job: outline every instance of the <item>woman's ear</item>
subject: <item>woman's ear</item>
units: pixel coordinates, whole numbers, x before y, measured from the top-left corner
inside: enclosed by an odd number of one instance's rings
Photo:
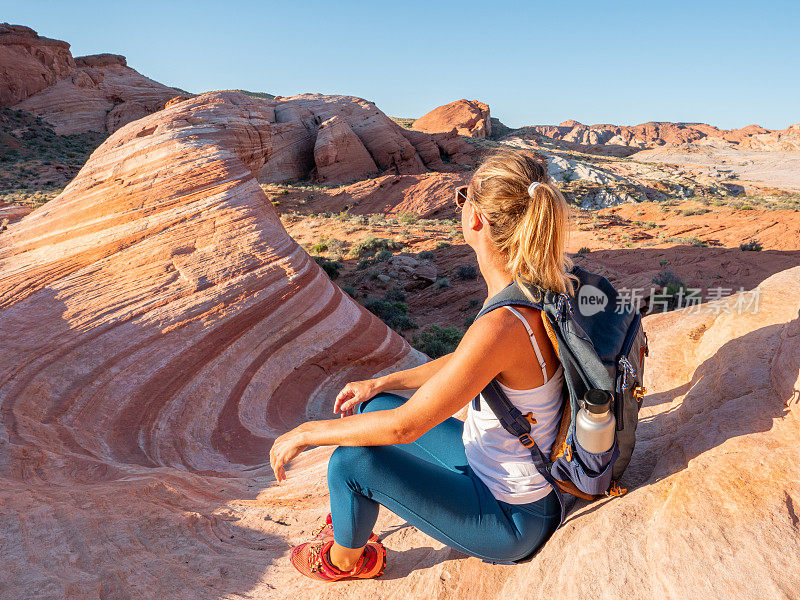
[[[470,203],[470,212],[468,216],[468,225],[471,230],[476,231],[481,231],[487,223],[484,222],[485,217],[479,212],[475,206]]]

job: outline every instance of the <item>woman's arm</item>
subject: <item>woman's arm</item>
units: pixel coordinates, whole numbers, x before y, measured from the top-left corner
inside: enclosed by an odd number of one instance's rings
[[[428,379],[439,371],[450,359],[454,355],[451,353],[413,368],[408,369],[385,375],[374,379],[377,391],[376,393],[391,390],[403,390],[416,389],[422,386]]]
[[[270,452],[270,460],[279,482],[286,478],[282,467],[309,445],[371,446],[413,442],[424,433],[454,414],[478,394],[504,367],[511,357],[512,347],[502,342],[508,332],[502,321],[491,313],[471,326],[454,353],[429,377],[409,399],[396,409],[356,414],[338,419],[306,422],[276,440]]]
[[[333,413],[339,412],[342,417],[351,416],[356,405],[367,400],[383,391],[417,389],[434,374],[444,366],[452,355],[452,353],[413,368],[393,373],[380,377],[368,380],[351,382],[344,386],[335,399]]]

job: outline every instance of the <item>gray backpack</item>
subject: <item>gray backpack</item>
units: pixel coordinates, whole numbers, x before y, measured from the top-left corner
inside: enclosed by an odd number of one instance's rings
[[[561,508],[561,525],[564,520],[566,509],[562,491],[587,499],[595,499],[599,494],[618,495],[626,491],[617,485],[617,481],[628,465],[634,448],[638,414],[646,391],[643,387],[644,357],[648,354],[647,339],[641,324],[641,314],[629,303],[624,302],[607,279],[575,266],[571,272],[579,279],[575,295],[559,294],[534,287],[529,288],[538,302],[531,301],[522,291],[517,283],[512,283],[489,300],[476,318],[503,306],[528,306],[539,310],[546,330],[561,362],[565,379],[563,408],[557,437],[550,456],[545,456],[530,435],[532,414],[523,415],[507,398],[494,379],[482,391],[483,397],[504,428],[529,450],[538,471],[555,489]],[[587,389],[604,389],[614,394],[613,409],[616,420],[616,439],[611,449],[601,454],[590,453],[577,444],[575,438],[575,419]],[[472,405],[479,410],[480,397],[475,397]]]

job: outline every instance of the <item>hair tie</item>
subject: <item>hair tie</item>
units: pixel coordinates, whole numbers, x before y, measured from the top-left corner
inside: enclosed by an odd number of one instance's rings
[[[542,183],[538,182],[532,182],[528,187],[528,193],[531,198],[532,196],[533,198],[535,189]]]

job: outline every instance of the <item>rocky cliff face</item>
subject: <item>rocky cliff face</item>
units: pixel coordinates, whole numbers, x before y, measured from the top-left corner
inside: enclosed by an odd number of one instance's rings
[[[434,109],[413,123],[413,129],[429,133],[442,133],[454,130],[460,135],[477,138],[487,138],[491,136],[492,130],[489,106],[481,102],[474,100],[461,99]]]
[[[126,124],[163,108],[166,102],[183,92],[149,79],[128,66],[124,56],[104,54],[73,58],[66,42],[40,37],[31,28],[0,23],[0,103],[41,116],[55,127],[57,134],[71,134],[91,131],[111,133]]]
[[[76,65],[70,52],[68,43],[39,36],[35,31],[25,26],[0,23],[0,106],[11,106],[42,90],[59,79],[67,76],[75,70]]]

